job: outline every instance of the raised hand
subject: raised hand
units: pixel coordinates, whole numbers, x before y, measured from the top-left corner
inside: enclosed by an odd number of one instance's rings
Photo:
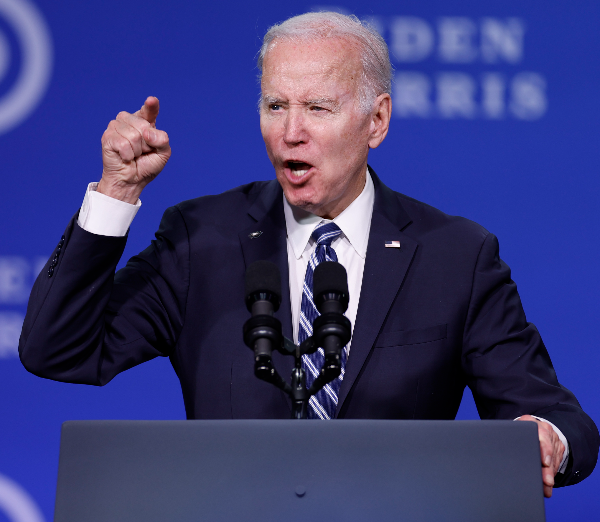
[[[148,97],[141,109],[133,114],[122,112],[118,114],[115,120],[111,121],[102,137],[103,172],[102,178],[97,187],[97,191],[114,198],[130,203],[135,204],[144,187],[156,177],[163,169],[171,154],[171,150],[167,133],[156,128],[156,121],[159,111],[159,100],[154,97]]]

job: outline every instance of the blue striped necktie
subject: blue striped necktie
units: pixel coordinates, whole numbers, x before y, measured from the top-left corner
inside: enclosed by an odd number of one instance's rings
[[[341,233],[339,226],[332,222],[318,224],[311,236],[316,243],[315,251],[310,256],[306,272],[302,295],[298,337],[299,344],[313,334],[312,323],[320,314],[316,308],[313,299],[313,276],[316,266],[320,263],[326,261],[337,261],[337,256],[331,244]],[[335,379],[310,398],[308,412],[308,418],[317,419],[330,419],[334,417],[338,401],[338,395],[343,377],[347,356],[346,347],[342,350],[342,371],[339,377]],[[324,362],[324,350],[320,347],[316,352],[310,355],[306,354],[302,356],[302,363],[306,376],[306,384],[308,389],[319,374]]]

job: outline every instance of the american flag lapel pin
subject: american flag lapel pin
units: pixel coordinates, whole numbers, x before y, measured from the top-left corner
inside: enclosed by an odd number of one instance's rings
[[[385,247],[388,248],[400,248],[401,246],[400,241],[385,241]]]

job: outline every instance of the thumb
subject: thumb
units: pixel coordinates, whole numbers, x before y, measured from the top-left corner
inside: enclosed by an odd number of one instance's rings
[[[161,130],[151,127],[143,130],[143,138],[147,145],[158,151],[165,150],[169,149],[169,138],[167,133]]]
[[[155,128],[156,121],[159,111],[159,101],[157,97],[149,96],[144,103],[141,109],[134,114],[144,119],[150,123]]]

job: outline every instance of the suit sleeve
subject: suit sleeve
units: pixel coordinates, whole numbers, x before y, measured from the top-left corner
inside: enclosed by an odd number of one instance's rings
[[[569,462],[565,473],[556,477],[557,486],[575,484],[590,474],[595,467],[600,442],[597,428],[589,416],[583,411],[574,395],[559,383],[551,361],[537,328],[531,323],[527,322],[515,284],[511,279],[510,268],[499,258],[499,247],[496,237],[489,233],[483,242],[474,271],[471,296],[464,334],[462,363],[480,415],[482,419],[513,419],[525,414],[537,415],[555,424],[563,433],[569,442],[570,450]]]
[[[65,382],[104,385],[119,373],[154,357],[171,355],[183,324],[189,281],[189,243],[184,220],[175,206],[165,212],[155,239],[147,249],[133,258],[115,276],[115,270],[125,247],[126,237],[109,237],[92,234],[79,227],[76,215],[70,222],[64,234],[64,239],[36,280],[30,298],[19,345],[20,358],[26,369],[39,376]]]

